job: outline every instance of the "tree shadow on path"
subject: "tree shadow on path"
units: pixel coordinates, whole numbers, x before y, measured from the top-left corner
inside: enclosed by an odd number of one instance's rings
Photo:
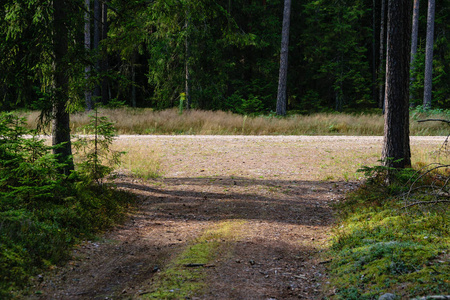
[[[234,219],[256,220],[316,226],[328,226],[332,220],[332,212],[329,203],[336,198],[339,191],[337,182],[251,179],[236,177],[206,177],[204,178],[167,178],[157,181],[158,184],[147,184],[132,182],[126,182],[118,183],[118,187],[125,188],[147,194],[146,206],[155,212],[152,217],[147,214],[146,218],[188,221],[192,220],[215,221]]]

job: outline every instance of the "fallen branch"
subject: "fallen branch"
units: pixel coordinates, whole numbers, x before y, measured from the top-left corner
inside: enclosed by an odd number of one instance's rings
[[[197,267],[212,268],[216,266],[214,264],[210,264],[196,263],[191,263],[187,264],[184,264],[184,267]]]
[[[450,120],[440,119],[425,119],[424,120],[420,120],[416,121],[420,123],[422,122],[435,121],[443,122],[446,123],[450,125]]]
[[[184,267],[201,267],[205,266],[205,264],[199,263],[190,263],[188,264],[184,264]]]
[[[330,260],[320,261],[319,264],[327,264],[332,262],[332,259],[328,259]]]
[[[433,201],[420,201],[412,203],[401,208],[403,209],[411,207],[416,205],[427,204],[432,204],[448,202],[450,203],[450,200],[437,200]]]

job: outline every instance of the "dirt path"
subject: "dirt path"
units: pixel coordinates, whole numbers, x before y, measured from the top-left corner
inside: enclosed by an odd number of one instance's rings
[[[358,166],[377,161],[381,147],[381,138],[349,137],[182,137],[122,136],[117,142],[118,147],[127,149],[131,152],[157,150],[165,171],[164,179],[145,181],[133,179],[123,173],[117,180],[118,186],[139,195],[140,203],[138,209],[125,224],[107,233],[97,241],[86,242],[74,251],[72,260],[65,266],[36,279],[37,294],[31,299],[136,299],[150,297],[162,280],[165,273],[181,255],[203,243],[213,245],[206,263],[200,264],[194,259],[183,267],[200,276],[193,279],[179,279],[183,284],[188,281],[204,283],[203,288],[193,293],[184,294],[186,287],[168,288],[164,295],[171,299],[319,299],[323,297],[321,286],[326,279],[324,258],[317,254],[327,246],[333,218],[329,204],[339,198],[343,192],[355,186],[351,181]],[[440,144],[443,138],[413,139],[413,149],[424,144],[435,146]]]

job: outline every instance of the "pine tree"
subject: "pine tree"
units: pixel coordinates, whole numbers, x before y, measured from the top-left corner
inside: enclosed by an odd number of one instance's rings
[[[412,88],[415,80],[414,73],[414,67],[416,59],[417,52],[419,24],[419,10],[420,0],[414,0],[413,18],[412,23],[411,47],[410,71],[411,76],[410,81],[410,91]],[[412,104],[414,95],[411,91],[410,94],[410,104]]]
[[[85,48],[87,53],[91,52],[90,51],[91,45],[91,39],[90,24],[91,26],[90,17],[90,0],[85,0],[85,33],[84,31],[85,39]],[[86,86],[85,91],[85,98],[86,110],[88,111],[92,110],[93,106],[92,99],[92,92],[89,86]],[[90,77],[91,70],[91,66],[88,62],[85,67],[85,76],[86,82],[88,82]]]
[[[282,35],[280,58],[279,80],[278,89],[276,111],[277,115],[281,115],[282,116],[286,115],[287,105],[287,86],[288,64],[289,40],[290,23],[291,7],[291,0],[285,0],[284,5]]]
[[[388,16],[386,70],[385,114],[385,119],[384,140],[382,154],[382,158],[386,166],[397,168],[403,168],[411,165],[411,158],[409,138],[409,67],[410,51],[409,47],[411,34],[411,22],[412,2],[409,0],[388,0]]]
[[[53,97],[52,126],[52,137],[53,151],[59,161],[66,165],[60,171],[68,176],[74,168],[72,154],[70,134],[70,118],[66,108],[68,97],[69,82],[67,57],[68,53],[68,29],[66,24],[67,20],[67,12],[66,14],[67,5],[66,0],[53,1],[53,52],[54,56],[53,65],[53,85],[54,93]]]
[[[425,70],[424,94],[423,105],[424,108],[427,109],[431,108],[432,92],[432,83],[433,61],[433,56],[434,34],[435,10],[435,0],[429,0],[428,3],[427,31],[426,47]]]

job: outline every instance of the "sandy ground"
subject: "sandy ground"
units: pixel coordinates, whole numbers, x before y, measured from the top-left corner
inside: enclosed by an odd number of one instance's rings
[[[158,152],[165,177],[146,181],[130,177],[126,171],[117,173],[116,185],[138,195],[140,204],[126,223],[105,233],[96,241],[87,241],[74,250],[72,260],[48,274],[43,274],[36,278],[34,288],[38,293],[27,298],[34,299],[139,299],[152,290],[155,279],[180,252],[205,231],[226,221],[238,223],[234,237],[230,240],[224,240],[221,252],[207,269],[206,288],[187,299],[320,299],[334,293],[321,287],[326,281],[326,266],[329,258],[320,255],[329,243],[333,222],[333,213],[330,204],[341,199],[345,191],[356,188],[356,169],[362,165],[375,163],[381,152],[382,137],[349,137],[341,136],[325,137],[303,136],[119,136],[115,146],[130,152]],[[437,149],[445,137],[413,137],[411,142],[413,154],[426,148]],[[178,299],[175,290],[173,298]]]

